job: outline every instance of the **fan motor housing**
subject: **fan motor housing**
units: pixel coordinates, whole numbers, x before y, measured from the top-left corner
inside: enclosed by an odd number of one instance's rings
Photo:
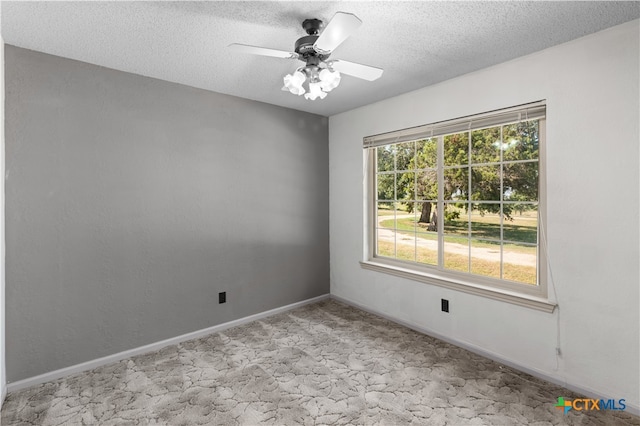
[[[295,52],[301,55],[309,54],[311,53],[315,53],[313,46],[318,37],[317,35],[309,35],[300,38],[296,41],[295,46]]]
[[[295,52],[299,54],[303,58],[306,60],[309,56],[313,56],[318,57],[322,61],[326,60],[330,55],[328,54],[320,54],[314,49],[314,45],[319,36],[315,35],[307,35],[297,40],[295,44]]]
[[[313,58],[317,58],[321,61],[326,60],[329,56],[329,54],[321,54],[314,49],[314,45],[319,36],[319,32],[323,25],[323,21],[316,19],[305,19],[302,24],[303,28],[308,35],[297,40],[295,44],[295,52],[300,55],[300,60],[309,62],[310,58],[313,62]]]

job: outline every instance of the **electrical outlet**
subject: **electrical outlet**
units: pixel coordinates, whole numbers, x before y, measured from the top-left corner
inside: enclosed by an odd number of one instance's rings
[[[446,299],[441,299],[441,310],[444,312],[448,313],[449,311],[449,301]]]
[[[227,303],[226,302],[226,292],[220,292],[219,295],[219,304]]]

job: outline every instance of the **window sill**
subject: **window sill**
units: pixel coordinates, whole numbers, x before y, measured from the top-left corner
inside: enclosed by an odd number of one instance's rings
[[[463,283],[445,279],[425,273],[421,273],[410,269],[378,262],[372,260],[360,262],[362,268],[365,269],[388,274],[425,283],[484,297],[509,303],[549,313],[554,311],[556,304],[541,298],[522,294],[506,290],[469,283]]]

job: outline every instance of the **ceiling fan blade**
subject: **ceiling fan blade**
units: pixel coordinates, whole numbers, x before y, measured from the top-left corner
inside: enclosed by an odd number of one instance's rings
[[[314,49],[320,53],[330,53],[352,34],[363,22],[356,16],[354,14],[342,12],[337,12],[328,24],[314,44]]]
[[[253,46],[233,43],[227,47],[237,52],[251,54],[274,57],[278,58],[289,59],[298,59],[298,54],[291,52],[267,48]]]
[[[330,66],[335,70],[339,72],[369,81],[373,81],[379,78],[383,74],[383,70],[379,68],[369,66],[342,60],[329,61]]]

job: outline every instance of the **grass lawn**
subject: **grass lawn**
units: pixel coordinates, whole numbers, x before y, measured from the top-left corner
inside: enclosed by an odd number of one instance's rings
[[[397,244],[397,254],[394,254],[394,242],[378,241],[378,253],[382,256],[426,264],[431,265],[437,265],[437,251],[418,247],[417,253],[414,247],[407,245]],[[536,285],[536,268],[532,266],[526,266],[503,263],[503,279],[528,284]],[[472,259],[471,272],[475,274],[489,277],[500,278],[500,263],[482,259]],[[468,272],[469,261],[467,256],[445,252],[444,265],[446,269],[463,272]]]
[[[505,240],[536,244],[537,240],[537,220],[535,216],[524,216],[514,217],[514,221],[505,221],[503,225]],[[399,233],[414,236],[417,231],[422,239],[437,240],[437,233],[427,233],[427,224],[417,222],[415,217],[405,217],[397,219],[391,218],[380,221],[380,228],[395,229]],[[473,239],[500,239],[500,220],[498,215],[487,215],[471,214],[471,235]],[[449,221],[445,224],[445,232],[449,242],[456,242],[464,245],[468,245],[468,229],[469,225],[466,220],[457,219]],[[504,244],[504,249],[513,252],[536,255],[536,247],[517,244],[509,243]],[[499,242],[483,241],[474,241],[473,246],[485,248],[499,247]],[[394,211],[379,209],[378,216],[392,216]],[[407,214],[406,212],[398,211],[399,215]]]
[[[378,209],[378,216],[392,216],[396,213],[392,210],[382,209]]]

